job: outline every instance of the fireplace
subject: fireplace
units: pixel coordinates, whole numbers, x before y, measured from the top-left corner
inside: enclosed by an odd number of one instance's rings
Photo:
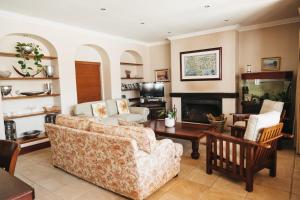
[[[208,118],[207,120],[206,114],[210,113],[214,115],[215,116],[222,114],[222,99],[209,99],[205,98],[205,99],[197,97],[183,97],[181,102],[182,114],[182,121],[190,122],[203,123],[209,123]]]

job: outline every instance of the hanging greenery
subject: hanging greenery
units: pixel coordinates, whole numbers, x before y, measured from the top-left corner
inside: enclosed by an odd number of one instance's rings
[[[17,42],[15,49],[17,53],[15,56],[19,58],[18,63],[20,66],[21,71],[20,71],[13,66],[13,67],[18,74],[22,76],[32,76],[32,77],[38,74],[43,70],[43,66],[41,64],[42,59],[44,56],[45,55],[39,52],[43,50],[38,45],[31,43],[25,43]],[[34,63],[35,67],[29,66],[27,65],[30,60],[30,58],[33,58]]]

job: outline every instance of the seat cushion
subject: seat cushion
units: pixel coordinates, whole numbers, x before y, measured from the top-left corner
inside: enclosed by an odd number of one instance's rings
[[[127,121],[120,119],[118,119],[118,121],[119,125],[124,126],[131,126],[140,127],[144,127],[144,125],[140,123],[138,123],[134,121]]]
[[[267,99],[263,101],[263,104],[260,111],[260,114],[267,113],[267,112],[276,111],[280,113],[282,112],[284,104],[283,102],[280,102],[268,100]]]
[[[148,128],[129,126],[113,126],[105,125],[97,123],[91,123],[90,127],[90,131],[92,132],[96,132],[100,133],[107,134],[124,137],[133,139],[137,142],[139,149],[144,151],[148,153],[151,153],[155,147],[156,141],[155,133],[154,133],[152,129]]]
[[[114,115],[113,117],[124,121],[131,122],[143,122],[144,120],[144,119],[143,115],[139,114],[135,114],[130,113],[126,114]]]
[[[90,123],[96,120],[93,118],[86,117],[80,116],[82,117],[77,116],[73,116],[61,114],[56,116],[56,125],[64,126],[66,127],[83,130],[88,131],[89,131],[90,127]]]
[[[234,126],[246,127],[246,121],[236,121],[234,124]]]
[[[244,135],[244,139],[250,140],[253,141],[258,141],[260,136],[260,132],[261,132],[263,128],[267,128],[275,125],[279,123],[280,121],[280,115],[282,114],[276,111],[271,111],[273,112],[268,112],[263,114],[255,115],[250,115],[247,125],[246,131]]]

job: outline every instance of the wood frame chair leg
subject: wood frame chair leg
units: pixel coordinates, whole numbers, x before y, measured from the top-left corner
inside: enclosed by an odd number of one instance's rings
[[[246,178],[246,191],[251,192],[253,191],[253,186],[254,178],[253,174],[248,174]]]
[[[276,166],[277,160],[277,154],[276,150],[275,150],[272,156],[272,160],[271,165],[269,171],[269,176],[274,177],[276,177],[277,165]]]
[[[212,174],[212,164],[211,153],[207,153],[206,160],[206,173],[208,174]],[[211,152],[212,149],[211,138],[210,136],[207,137],[207,141],[206,148],[207,152]]]

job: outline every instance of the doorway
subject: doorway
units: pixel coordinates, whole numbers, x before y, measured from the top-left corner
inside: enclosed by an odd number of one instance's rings
[[[100,67],[100,63],[96,62],[76,61],[75,62],[76,77],[77,97],[77,102],[80,103],[95,101],[97,101],[101,100],[101,90]]]

